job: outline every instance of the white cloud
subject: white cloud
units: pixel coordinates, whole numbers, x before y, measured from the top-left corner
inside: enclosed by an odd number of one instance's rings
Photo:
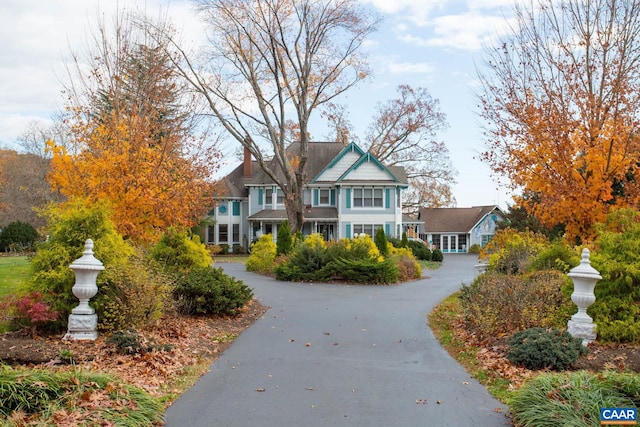
[[[387,65],[387,69],[392,73],[396,74],[401,73],[432,73],[435,69],[431,64],[425,63],[398,62],[397,62],[392,62]]]

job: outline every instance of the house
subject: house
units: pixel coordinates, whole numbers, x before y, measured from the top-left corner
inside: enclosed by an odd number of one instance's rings
[[[495,233],[497,223],[504,219],[504,213],[495,205],[489,206],[480,206],[468,208],[420,208],[419,213],[419,220],[423,222],[420,237],[434,247],[439,249],[444,253],[466,253],[472,245],[476,244],[483,248]]]
[[[377,228],[383,228],[387,236],[400,237],[402,233],[402,211],[401,192],[408,187],[406,173],[402,167],[384,165],[370,153],[363,150],[355,143],[345,144],[330,142],[313,142],[308,145],[307,182],[304,190],[305,220],[302,230],[303,236],[319,232],[327,240],[336,240],[362,233],[374,236]],[[217,198],[215,206],[209,213],[209,218],[215,220],[207,228],[205,242],[210,244],[227,245],[231,248],[245,248],[262,234],[271,234],[276,238],[278,226],[287,219],[282,192],[245,149],[243,162],[222,180],[224,194]],[[287,155],[293,157],[299,152],[300,143],[293,143],[287,149]]]

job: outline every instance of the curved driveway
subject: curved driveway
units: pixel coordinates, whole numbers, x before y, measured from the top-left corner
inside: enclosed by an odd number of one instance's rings
[[[424,272],[428,277],[418,281],[391,286],[377,286],[285,283],[246,272],[242,264],[221,264],[226,273],[243,281],[254,289],[254,294],[261,303],[271,308],[227,349],[200,380],[166,411],[166,425],[171,427],[250,426],[464,426],[489,427],[511,425],[505,416],[506,408],[473,379],[441,347],[426,324],[426,316],[437,303],[473,279],[477,257],[469,255],[447,255],[440,270]]]

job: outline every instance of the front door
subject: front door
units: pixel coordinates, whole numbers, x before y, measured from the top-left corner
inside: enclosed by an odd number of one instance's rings
[[[317,232],[322,235],[325,241],[330,241],[334,240],[334,224],[330,224],[320,223],[317,227]]]
[[[442,235],[441,238],[441,249],[443,253],[457,252],[457,235]]]

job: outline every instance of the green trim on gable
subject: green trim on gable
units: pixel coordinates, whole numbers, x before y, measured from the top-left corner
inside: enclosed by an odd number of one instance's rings
[[[400,181],[374,156],[369,152],[367,152],[360,157],[360,159],[355,162],[341,177],[336,180],[336,182],[342,182],[349,174],[360,166],[365,162],[369,162],[370,161],[377,165],[381,170],[386,172],[390,176],[395,183]]]
[[[357,152],[361,157],[365,152],[354,142],[349,143],[337,156],[310,181],[310,183],[315,183],[323,173],[334,166],[339,161],[348,153],[353,152]]]

